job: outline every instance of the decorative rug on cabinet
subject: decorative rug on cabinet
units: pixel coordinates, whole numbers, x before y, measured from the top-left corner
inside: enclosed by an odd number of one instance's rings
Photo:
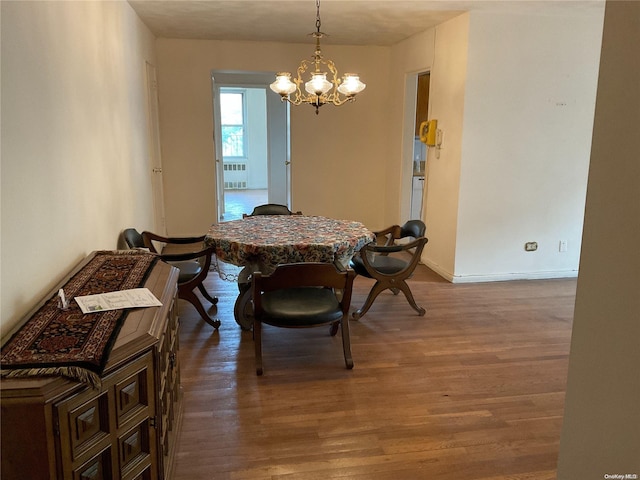
[[[83,314],[76,302],[71,301],[74,297],[141,287],[158,259],[155,255],[138,251],[98,251],[94,258],[69,280],[64,286],[65,295],[70,301],[67,310],[59,308],[57,295],[52,296],[3,346],[0,356],[1,377],[44,376],[59,375],[90,384],[96,388],[100,385],[100,376],[107,362],[111,349],[129,309],[112,310],[88,314]]]

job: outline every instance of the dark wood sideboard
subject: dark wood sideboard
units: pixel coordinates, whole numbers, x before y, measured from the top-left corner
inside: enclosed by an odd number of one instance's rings
[[[62,377],[44,377],[5,379],[0,383],[1,413],[1,476],[3,480],[24,479],[104,480],[111,479],[134,480],[171,479],[172,462],[182,414],[181,405],[177,296],[178,269],[158,261],[144,283],[164,306],[132,310],[127,316],[115,342],[103,375],[101,389],[95,389]],[[92,258],[92,253],[72,271],[46,298],[50,297]]]

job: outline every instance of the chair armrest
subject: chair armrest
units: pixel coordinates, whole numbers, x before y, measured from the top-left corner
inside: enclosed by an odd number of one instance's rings
[[[376,231],[373,232],[376,237],[378,241],[384,238],[384,245],[389,246],[394,245],[395,240],[401,237],[401,227],[398,225],[393,225],[382,230]]]
[[[378,245],[374,243],[376,242],[372,242],[364,246],[363,249],[376,253],[385,253],[385,254],[397,252],[404,250],[404,245]]]
[[[142,236],[145,246],[150,249],[150,251],[154,253],[158,253],[154,246],[152,242],[155,241],[167,244],[179,244],[181,245],[196,244],[204,242],[205,235],[200,236],[196,237],[167,237],[156,234],[148,231],[143,231]],[[199,245],[199,249],[203,246]]]
[[[386,254],[399,252],[413,249],[428,241],[425,237],[420,237],[410,242],[403,244],[379,245],[374,242],[372,242],[364,246],[362,250],[366,250],[372,252],[382,254]]]
[[[427,237],[419,237],[413,241],[405,244],[386,246],[376,245],[374,241],[366,245],[360,250],[360,258],[366,270],[372,278],[377,278],[378,274],[372,259],[367,253],[369,252],[383,256],[393,253],[412,250],[410,259],[401,272],[412,271],[419,262],[423,248],[428,241]]]
[[[393,225],[391,226],[386,228],[382,230],[377,231],[373,231],[372,233],[377,236],[385,236],[391,233],[400,228],[398,225]]]
[[[151,232],[145,231],[142,233],[143,237],[147,237],[151,240],[167,243],[182,244],[187,244],[194,243],[203,242],[205,238],[205,235],[194,237],[167,237],[161,236]]]
[[[181,253],[169,254],[159,254],[159,256],[162,260],[171,262],[197,259],[203,257],[208,257],[210,258],[215,251],[215,246],[211,246],[204,249],[194,252]]]

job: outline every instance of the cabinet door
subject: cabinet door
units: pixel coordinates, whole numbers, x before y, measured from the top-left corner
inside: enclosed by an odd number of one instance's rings
[[[147,353],[103,378],[101,390],[86,388],[77,394],[54,405],[54,416],[58,427],[57,450],[59,457],[59,474],[61,478],[77,480],[114,479],[132,478],[147,469],[154,479],[158,469],[155,421],[155,387],[152,352]]]
[[[112,450],[112,436],[115,430],[111,394],[110,389],[104,388],[100,390],[86,388],[79,393],[55,405],[54,410],[58,427],[57,450],[59,454],[58,470],[63,478],[84,479],[94,479],[108,478],[116,469],[117,465]]]

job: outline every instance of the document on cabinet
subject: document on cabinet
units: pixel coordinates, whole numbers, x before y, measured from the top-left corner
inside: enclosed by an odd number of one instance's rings
[[[148,288],[137,288],[135,289],[123,290],[99,294],[74,297],[74,299],[81,309],[84,314],[102,312],[102,311],[119,309],[161,306],[162,304],[153,294]]]

